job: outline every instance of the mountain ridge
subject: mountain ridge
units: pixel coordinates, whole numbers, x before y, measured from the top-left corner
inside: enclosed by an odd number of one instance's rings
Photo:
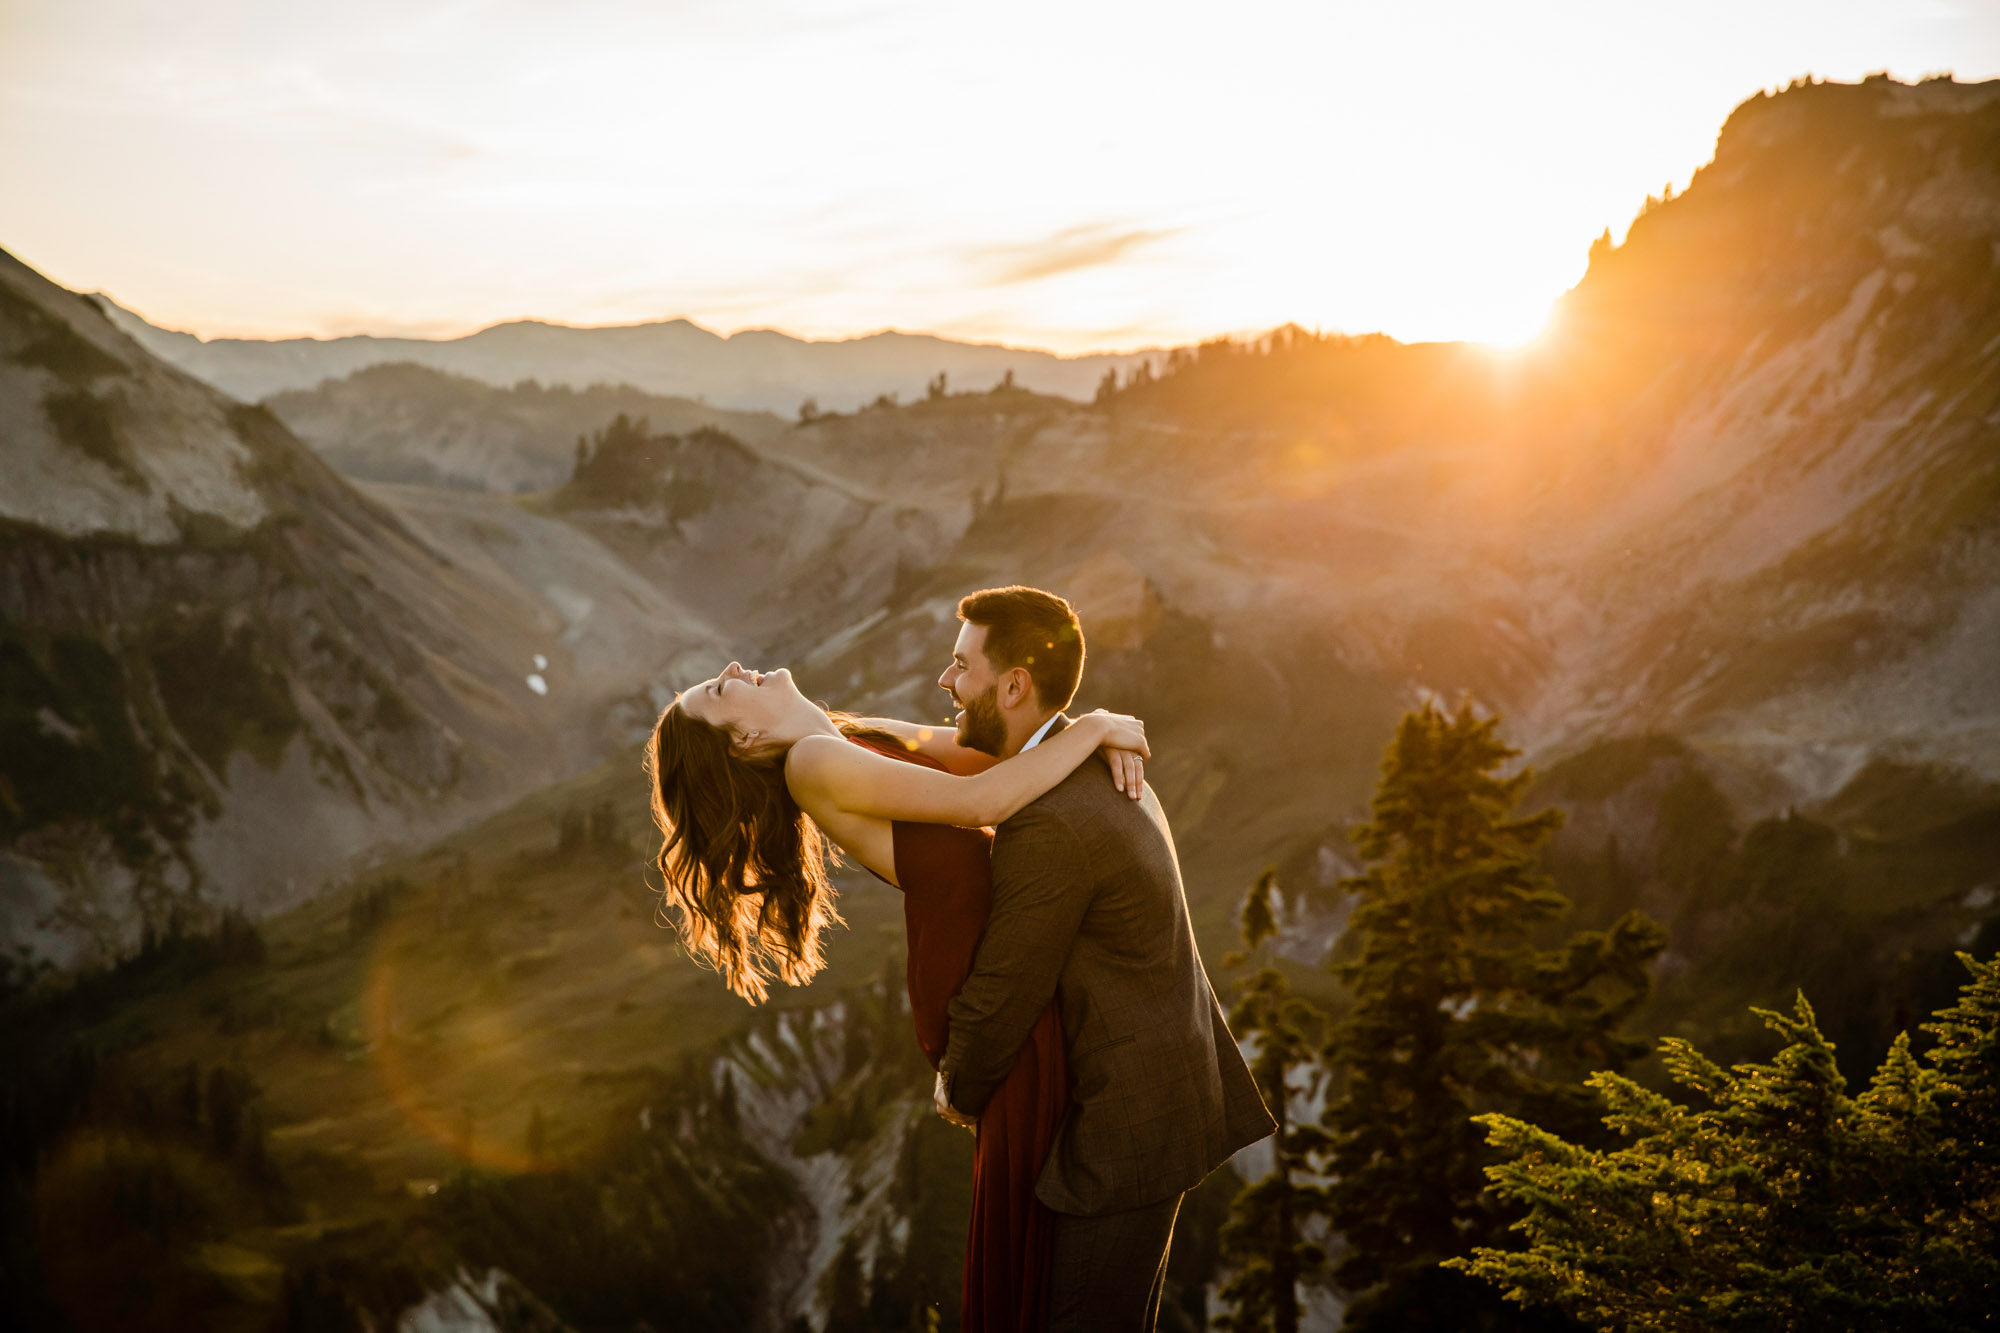
[[[1107,370],[1122,370],[1154,357],[1154,352],[1062,354],[890,329],[842,339],[807,339],[772,329],[745,329],[723,336],[684,318],[621,325],[574,326],[541,320],[504,321],[450,340],[348,335],[333,338],[211,339],[158,327],[99,292],[111,319],[155,354],[242,399],[257,400],[278,392],[304,390],[377,364],[405,360],[505,387],[531,378],[584,390],[596,384],[629,384],[652,393],[699,398],[736,410],[794,413],[806,398],[831,411],[859,407],[882,395],[916,396],[939,372],[955,379],[998,380],[1011,372],[1023,386],[1082,400],[1093,393]]]

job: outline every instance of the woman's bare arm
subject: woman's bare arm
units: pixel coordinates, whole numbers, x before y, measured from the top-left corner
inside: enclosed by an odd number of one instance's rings
[[[955,728],[949,725],[934,726],[918,724],[887,718],[870,717],[859,719],[859,725],[895,736],[909,748],[943,765],[948,772],[962,776],[980,773],[1000,762],[997,757],[956,744]]]
[[[951,773],[966,776],[982,773],[1000,761],[997,757],[956,744],[956,729],[950,726],[933,727],[887,718],[871,717],[859,719],[861,725],[896,737],[913,751],[934,760]],[[1121,791],[1137,794],[1143,786],[1143,757],[1138,751],[1120,748],[1113,742],[1099,748]]]
[[[848,813],[884,819],[972,826],[1000,824],[1062,780],[1106,742],[1146,755],[1143,724],[1132,718],[1095,711],[1028,751],[972,776],[959,776],[891,759],[831,736],[809,736],[791,747],[785,773],[796,799],[809,810],[824,804]]]

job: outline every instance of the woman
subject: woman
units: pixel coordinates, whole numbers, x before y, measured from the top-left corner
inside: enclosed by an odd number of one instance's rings
[[[955,745],[947,731],[831,715],[800,694],[787,671],[753,672],[733,662],[720,675],[682,692],[659,718],[647,752],[655,817],[665,838],[658,860],[685,946],[749,1000],[763,999],[773,978],[802,985],[824,966],[820,933],[837,919],[824,864],[829,839],[866,868],[904,891],[909,940],[908,984],[919,1044],[935,1068],[945,1051],[948,1003],[968,975],[991,902],[988,825],[1001,823],[1103,748],[1118,788],[1139,799],[1144,726],[1133,718],[1101,712],[1085,715],[1031,750],[1003,762]],[[1045,1325],[1051,1215],[1034,1197],[1035,1182],[1068,1102],[1061,1025],[1051,1004],[979,1121],[965,1277],[966,1333],[1025,1333]]]

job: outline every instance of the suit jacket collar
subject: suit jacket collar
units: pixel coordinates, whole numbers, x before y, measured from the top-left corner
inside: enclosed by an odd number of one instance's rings
[[[1041,738],[1043,742],[1059,734],[1073,721],[1067,717],[1066,713],[1060,711],[1048,722],[1048,728]]]

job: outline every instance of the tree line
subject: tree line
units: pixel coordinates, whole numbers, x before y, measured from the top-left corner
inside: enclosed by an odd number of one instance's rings
[[[1246,898],[1231,1026],[1253,1046],[1253,1072],[1278,1121],[1271,1172],[1241,1189],[1220,1237],[1228,1280],[1218,1328],[1297,1333],[1307,1287],[1340,1293],[1346,1330],[1516,1330],[1959,1329],[1991,1326],[2000,1312],[2000,962],[1959,955],[1971,975],[1957,1002],[1923,1028],[1933,1041],[1922,1055],[1901,1035],[1864,1092],[1852,1096],[1803,994],[1790,1015],[1757,1010],[1784,1045],[1770,1062],[1720,1067],[1682,1039],[1660,1043],[1668,1090],[1649,1090],[1623,1072],[1646,1048],[1622,1030],[1646,999],[1666,931],[1637,912],[1542,948],[1569,905],[1543,866],[1562,813],[1516,814],[1531,774],[1500,775],[1515,753],[1498,739],[1498,719],[1426,705],[1401,720],[1355,846],[1365,868],[1339,885],[1356,902],[1334,966],[1346,1006],[1335,1014],[1297,994],[1273,957],[1282,887],[1268,870]]]

